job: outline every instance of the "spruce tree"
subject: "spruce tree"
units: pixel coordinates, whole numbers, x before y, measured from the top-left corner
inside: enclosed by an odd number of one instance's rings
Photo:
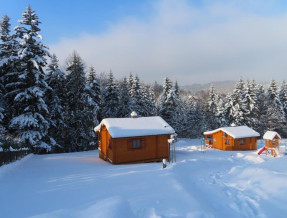
[[[46,102],[47,102],[50,114],[50,124],[49,133],[55,140],[58,145],[64,145],[64,132],[67,126],[65,119],[65,110],[64,112],[66,97],[66,85],[65,87],[66,81],[63,72],[59,68],[58,63],[58,59],[54,53],[51,58],[51,61],[47,68],[47,74],[45,78],[46,82],[50,88],[47,91],[45,98]]]
[[[94,146],[95,139],[95,135],[92,129],[98,124],[97,120],[97,116],[98,106],[93,99],[93,95],[91,89],[86,83],[86,79],[85,75],[84,64],[80,56],[75,52],[71,56],[68,61],[68,65],[66,69],[68,73],[67,78],[67,112],[66,117],[68,128],[66,145],[69,147],[66,147],[66,151],[78,151],[90,149],[90,145]]]
[[[18,79],[18,77],[21,74],[18,72],[18,68],[21,64],[19,60],[18,54],[19,46],[19,42],[16,38],[16,34],[10,34],[10,18],[5,14],[0,22],[0,90],[2,94],[2,101],[1,106],[2,108],[3,122],[5,129],[9,129],[8,125],[13,115],[14,109],[13,105],[14,99],[16,92],[17,87],[21,84]]]
[[[248,81],[247,84],[245,91],[246,103],[245,124],[250,127],[258,131],[259,131],[259,115],[258,102],[257,97],[258,87],[255,81],[254,80],[252,81]]]
[[[176,128],[177,124],[178,124],[179,112],[178,105],[179,107],[179,100],[175,92],[174,88],[172,88],[168,91],[170,92],[167,94],[165,102],[162,105],[160,112],[161,117],[168,123],[173,127]]]
[[[206,108],[205,110],[206,116],[206,120],[209,127],[209,129],[215,129],[219,127],[220,126],[219,119],[218,111],[219,98],[213,86],[211,86],[210,89],[209,93],[209,97],[206,104]]]
[[[49,54],[46,46],[42,44],[39,26],[40,22],[38,17],[35,12],[28,6],[26,11],[22,14],[23,20],[19,20],[20,26],[16,27],[15,31],[20,40],[18,54],[21,65],[17,66],[18,74],[18,81],[15,81],[14,84],[7,84],[8,88],[14,87],[14,90],[9,89],[11,96],[15,96],[13,100],[14,117],[10,120],[10,131],[16,136],[20,137],[25,142],[33,148],[35,152],[50,151],[54,141],[48,136],[49,122],[49,115],[48,108],[45,102],[44,97],[46,90],[49,88],[44,79],[44,74],[43,69],[46,65],[46,58]]]
[[[92,91],[93,95],[92,97],[95,103],[97,104],[98,108],[97,116],[97,120],[100,121],[102,120],[101,115],[101,104],[102,106],[101,99],[101,88],[99,79],[97,77],[96,73],[93,66],[89,68],[88,80],[88,84]]]
[[[275,81],[276,80],[272,80],[267,92],[267,106],[268,104],[267,113],[267,126],[269,130],[273,130],[278,132],[283,135],[286,134],[283,130],[283,126],[285,125],[284,112],[283,107],[280,100],[279,95],[279,89]]]
[[[110,71],[108,82],[108,84],[106,85],[103,97],[102,116],[104,118],[114,118],[119,116],[119,95],[118,88],[115,82],[114,81],[113,73],[111,72]]]
[[[258,88],[257,95],[257,99],[258,117],[258,130],[261,136],[262,135],[264,134],[267,129],[268,131],[267,124],[268,123],[267,116],[267,105],[265,91],[263,85],[260,85]]]
[[[246,104],[245,87],[244,81],[241,78],[240,80],[236,85],[232,95],[231,96],[231,103],[230,101],[231,106],[230,115],[229,113],[231,123],[239,126],[241,125],[245,125],[246,123],[246,117],[248,116],[246,108]]]
[[[133,79],[131,88],[130,89],[130,102],[131,110],[136,112],[139,116],[144,116],[146,115],[144,107],[144,102],[142,94],[142,87],[139,80],[138,76],[135,76]]]
[[[165,106],[167,98],[167,97],[170,92],[170,91],[172,88],[172,83],[169,78],[166,77],[164,82],[163,89],[163,90],[159,98],[158,107],[158,114],[163,117],[165,112],[164,112],[166,105]]]
[[[130,117],[130,115],[132,111],[130,103],[130,99],[129,86],[128,82],[126,78],[124,78],[122,82],[119,85],[119,97],[120,101],[119,112],[119,117]]]

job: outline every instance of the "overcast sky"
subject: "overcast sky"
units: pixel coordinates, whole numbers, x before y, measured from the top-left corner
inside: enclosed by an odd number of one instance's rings
[[[245,79],[255,79],[259,81],[269,81],[273,78],[279,82],[287,77],[287,1],[261,0],[198,0],[194,1],[182,0],[145,0],[141,1],[129,0],[111,0],[107,1],[85,0],[51,0],[47,1],[31,0],[0,0],[0,15],[7,14],[11,19],[14,27],[28,3],[36,11],[42,22],[41,26],[44,43],[50,47],[50,51],[58,56],[62,64],[72,51],[76,50],[84,60],[87,66],[93,65],[98,73],[112,70],[117,78],[122,78],[131,72],[138,75],[141,80],[148,82],[157,81],[162,82],[164,77],[169,76],[173,81],[177,80],[182,85],[228,80],[238,80],[241,76]]]

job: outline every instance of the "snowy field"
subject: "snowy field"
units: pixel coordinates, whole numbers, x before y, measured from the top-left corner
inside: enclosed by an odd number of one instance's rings
[[[23,217],[104,217],[110,218],[117,217],[123,218],[134,217],[286,217],[287,209],[287,156],[275,158],[264,155],[258,156],[256,151],[235,152],[214,150],[210,149],[203,153],[199,149],[200,141],[183,139],[177,143],[177,164],[170,164],[164,170],[161,163],[155,163],[128,165],[112,165],[98,158],[98,152],[94,151],[64,154],[42,155],[30,155],[19,161],[0,168],[0,217],[6,218]],[[263,145],[259,144],[259,148]]]

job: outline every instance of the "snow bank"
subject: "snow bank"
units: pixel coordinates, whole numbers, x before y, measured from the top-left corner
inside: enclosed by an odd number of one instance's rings
[[[14,171],[13,170],[18,167],[31,158],[32,158],[33,154],[28,154],[28,155],[19,160],[16,161],[0,167],[0,178],[6,174]]]

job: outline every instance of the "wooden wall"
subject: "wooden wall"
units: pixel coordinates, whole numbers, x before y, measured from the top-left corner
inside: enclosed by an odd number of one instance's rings
[[[226,134],[225,135],[223,131],[219,131],[217,132],[212,134],[213,141],[213,145],[212,147],[217,149],[224,150],[230,150],[228,151],[235,150],[239,151],[242,150],[256,150],[257,148],[257,138],[255,137],[244,138],[244,144],[240,144],[241,139],[235,139],[230,136],[231,135]],[[226,140],[229,140],[229,144],[226,143]]]
[[[276,135],[273,140],[265,140],[265,144],[266,148],[270,148],[279,147],[279,140],[280,138]]]
[[[144,162],[161,161],[163,158],[168,159],[169,157],[169,147],[168,140],[171,136],[169,135],[148,136],[125,138],[118,138],[112,139],[106,128],[103,127],[100,133],[101,137],[99,141],[99,147],[102,151],[99,151],[99,157],[105,160],[109,161],[113,164],[127,163],[140,162]],[[141,148],[132,148],[132,140],[141,140]]]

